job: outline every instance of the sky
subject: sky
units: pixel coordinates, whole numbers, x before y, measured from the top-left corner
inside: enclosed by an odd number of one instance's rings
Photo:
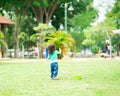
[[[97,21],[95,22],[100,22],[104,20],[105,18],[105,14],[106,14],[108,10],[109,12],[114,5],[115,1],[116,0],[93,0],[93,6],[97,9],[99,13],[98,12],[99,17]]]

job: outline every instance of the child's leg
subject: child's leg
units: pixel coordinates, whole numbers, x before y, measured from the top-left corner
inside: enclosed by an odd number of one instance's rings
[[[51,64],[51,78],[54,79],[58,74],[58,63],[56,62],[52,63]]]
[[[51,78],[53,78],[53,74],[54,70],[53,63],[50,64],[51,68]]]
[[[55,62],[54,67],[54,73],[53,71],[54,78],[57,77],[58,73],[58,64],[59,63]]]

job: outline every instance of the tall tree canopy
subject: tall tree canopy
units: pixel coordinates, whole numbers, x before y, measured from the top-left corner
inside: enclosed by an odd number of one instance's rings
[[[113,28],[110,30],[116,29],[120,29],[120,0],[116,0],[116,2],[113,8],[107,15],[107,19],[110,18],[112,18],[115,23],[116,27],[117,28]],[[119,41],[120,37],[120,35],[118,34],[113,34],[112,38],[112,42],[113,46],[117,49],[117,55],[119,55],[120,45],[120,41],[119,43],[120,39]]]

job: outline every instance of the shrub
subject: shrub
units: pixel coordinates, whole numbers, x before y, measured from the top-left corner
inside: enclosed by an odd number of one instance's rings
[[[100,48],[96,45],[92,46],[91,49],[92,53],[97,53],[99,49]]]

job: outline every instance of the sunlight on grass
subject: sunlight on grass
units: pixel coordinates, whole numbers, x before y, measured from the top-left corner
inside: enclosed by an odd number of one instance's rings
[[[120,91],[120,60],[118,59],[111,59],[113,60],[107,59],[103,59],[99,60],[93,59],[80,60],[81,58],[79,59],[59,60],[59,76],[60,80],[51,80],[50,75],[50,68],[49,61],[42,59],[44,60],[31,60],[33,61],[27,60],[23,60],[25,61],[19,60],[10,60],[6,61],[4,60],[0,61],[0,96],[119,96],[120,94],[119,89]]]

